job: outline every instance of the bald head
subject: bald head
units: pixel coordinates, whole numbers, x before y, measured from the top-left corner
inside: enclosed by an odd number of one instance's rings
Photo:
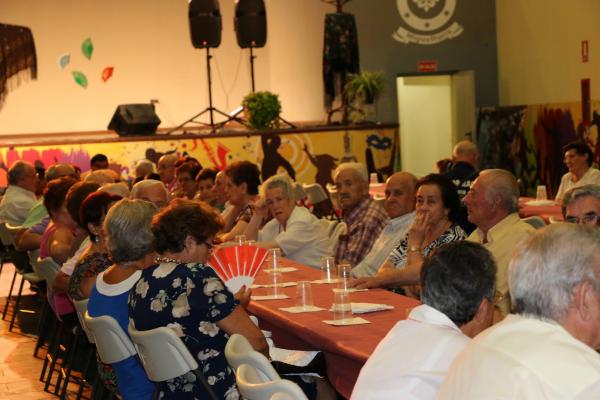
[[[417,182],[417,178],[413,175],[407,172],[397,172],[388,178],[385,188],[385,200],[384,207],[390,218],[396,218],[411,212],[415,209],[415,190]]]
[[[47,182],[64,176],[69,176],[76,177],[76,173],[75,168],[68,164],[61,163],[57,163],[50,166],[46,171],[45,175]]]
[[[477,147],[474,143],[470,141],[465,140],[459,142],[454,146],[452,154],[452,158],[454,162],[466,162],[470,164],[475,167],[477,166],[478,156],[478,152]]]

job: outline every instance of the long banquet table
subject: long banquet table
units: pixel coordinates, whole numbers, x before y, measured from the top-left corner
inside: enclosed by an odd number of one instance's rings
[[[348,326],[331,326],[321,321],[334,319],[329,310],[333,301],[333,284],[313,284],[312,289],[314,305],[325,308],[327,311],[293,314],[278,309],[282,307],[295,306],[296,286],[280,289],[284,294],[289,295],[288,299],[260,301],[251,301],[248,310],[259,318],[261,329],[272,331],[274,341],[278,347],[302,350],[321,350],[325,354],[328,378],[337,391],[345,397],[349,398],[361,368],[377,345],[397,321],[406,319],[408,311],[420,303],[416,300],[381,289],[374,289],[364,292],[354,292],[350,294],[351,302],[381,303],[395,306],[392,310],[363,314],[359,315],[372,323],[368,324]],[[282,266],[294,266],[297,271],[283,273],[284,282],[295,282],[305,280],[320,280],[320,271],[285,259]],[[254,283],[263,284],[268,283],[269,275],[260,270]],[[253,295],[271,294],[272,289],[258,288],[253,290]]]
[[[543,218],[548,224],[551,218],[557,221],[562,221],[563,219],[561,208],[559,204],[538,206],[527,204],[531,201],[536,199],[535,198],[523,197],[519,197],[519,214],[521,218],[524,218],[532,216],[539,216]]]

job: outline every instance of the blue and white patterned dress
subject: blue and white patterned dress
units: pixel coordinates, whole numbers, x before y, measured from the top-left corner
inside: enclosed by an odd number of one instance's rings
[[[234,310],[238,303],[213,270],[208,266],[197,263],[184,264],[162,263],[143,270],[141,277],[129,294],[129,317],[134,322],[136,329],[144,331],[163,326],[171,327],[181,338],[193,356],[197,359],[200,369],[218,397],[227,400],[236,400],[240,397],[236,385],[234,371],[229,367],[224,354],[224,349],[229,336],[217,326],[216,322],[226,317]],[[190,373],[159,384],[159,399],[204,399],[208,398],[205,388],[196,379],[195,374]]]

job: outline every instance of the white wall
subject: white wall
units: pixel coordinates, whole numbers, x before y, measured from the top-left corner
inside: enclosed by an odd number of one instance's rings
[[[193,49],[189,37],[186,0],[1,0],[0,5],[1,22],[31,27],[36,44],[39,72],[37,81],[23,82],[8,94],[7,99],[0,111],[0,134],[104,130],[118,104],[141,102],[158,99],[157,112],[163,122],[161,126],[174,126],[208,106],[204,50]],[[321,2],[305,0],[266,0],[268,23],[267,47],[254,51],[258,57],[255,64],[257,90],[270,90],[279,94],[283,109],[283,117],[289,120],[324,120],[322,75],[321,70],[324,14],[333,8]],[[239,50],[233,28],[234,0],[220,0],[223,19],[222,45],[213,51],[213,95],[215,106],[226,111],[233,110],[250,90],[248,50]],[[95,49],[91,62],[84,59],[80,50],[81,41],[91,36]],[[89,85],[85,90],[74,83],[70,73],[75,68],[88,75]],[[100,74],[104,66],[115,66],[114,76],[106,83],[101,83]],[[63,71],[58,66],[58,57],[65,52],[71,53],[71,64]]]
[[[499,91],[500,105],[514,105],[580,101],[580,79],[591,78],[591,99],[600,99],[600,22],[600,0],[496,0],[498,61],[499,65]],[[588,63],[581,63],[581,40],[589,40],[590,58]]]

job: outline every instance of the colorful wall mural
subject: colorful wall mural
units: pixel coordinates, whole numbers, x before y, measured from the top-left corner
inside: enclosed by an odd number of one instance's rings
[[[286,172],[299,182],[308,183],[318,182],[324,185],[331,181],[331,172],[340,162],[356,160],[365,163],[368,151],[372,157],[374,167],[385,175],[389,174],[397,163],[397,128],[382,129],[348,130],[289,134],[280,133],[235,137],[191,137],[175,136],[167,138],[158,136],[155,140],[137,141],[109,141],[85,144],[22,146],[0,147],[0,186],[6,186],[6,171],[15,161],[23,159],[46,167],[56,162],[76,164],[84,171],[89,170],[90,158],[97,153],[102,153],[108,156],[111,168],[119,172],[125,180],[134,174],[133,167],[136,161],[146,158],[156,162],[163,154],[173,152],[194,157],[204,166],[222,169],[236,160],[247,160],[257,163],[261,168],[264,179],[276,172]]]
[[[596,165],[600,164],[600,142],[597,137],[600,130],[600,101],[591,101],[591,115],[585,115],[580,102],[539,105],[487,108],[480,109],[478,116],[478,145],[480,152],[481,168],[503,168],[511,171],[519,178],[523,195],[535,196],[536,185],[546,185],[549,195],[554,195],[558,189],[562,175],[568,171],[562,162],[563,156],[562,147],[568,143],[577,140],[587,142],[594,151]]]

